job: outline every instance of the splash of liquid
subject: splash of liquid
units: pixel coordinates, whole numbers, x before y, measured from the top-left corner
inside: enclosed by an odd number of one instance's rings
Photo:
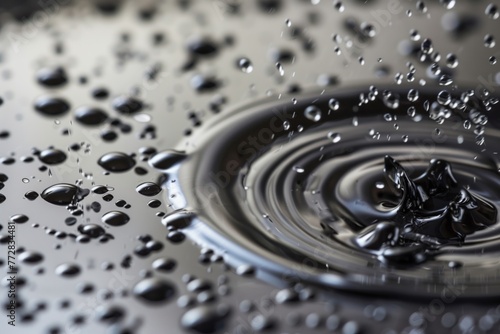
[[[389,262],[411,264],[422,262],[430,255],[438,251],[441,245],[461,245],[465,240],[466,236],[495,224],[497,217],[497,209],[485,199],[468,191],[464,186],[460,185],[453,174],[451,165],[447,161],[435,159],[431,161],[426,171],[416,179],[411,179],[406,170],[396,160],[386,155],[384,172],[389,188],[390,196],[386,195],[380,204],[391,209],[392,220],[375,220],[373,224],[363,229],[355,239],[357,245],[377,255],[382,262]]]

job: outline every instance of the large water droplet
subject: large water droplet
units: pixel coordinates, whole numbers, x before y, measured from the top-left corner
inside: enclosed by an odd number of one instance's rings
[[[122,95],[115,98],[112,103],[115,110],[121,113],[121,114],[128,115],[134,114],[142,110],[144,106],[142,101],[139,100],[131,96],[123,95]]]
[[[193,330],[200,333],[214,333],[219,331],[223,331],[224,325],[223,321],[229,314],[230,310],[228,306],[224,305],[218,305],[217,307],[202,305],[203,306],[198,306],[188,311],[183,315],[181,319],[181,323],[184,328]]]
[[[136,187],[136,191],[141,194],[145,196],[154,196],[160,193],[162,189],[161,188],[160,186],[154,183],[150,182],[146,182],[141,184]]]
[[[143,280],[136,284],[133,290],[134,295],[140,300],[144,302],[155,304],[159,304],[167,302],[174,296],[175,292],[174,286],[166,280],[158,278],[148,278]]]
[[[75,118],[79,123],[92,126],[95,125],[99,125],[105,122],[108,118],[108,114],[100,108],[90,107],[79,107],[75,112]]]
[[[56,116],[61,115],[67,112],[70,108],[69,103],[65,100],[61,98],[43,96],[38,98],[35,102],[35,109],[41,113],[48,116]]]
[[[57,67],[55,68],[44,68],[40,69],[37,73],[37,79],[39,83],[47,87],[56,87],[61,86],[67,82],[67,76],[65,70],[61,67]]]
[[[60,183],[49,187],[42,192],[41,197],[48,202],[52,204],[64,206],[68,205],[72,203],[78,199],[78,194],[84,195],[84,192],[81,192],[79,187],[71,184],[64,183]]]
[[[112,152],[103,155],[98,161],[99,165],[108,171],[115,172],[124,172],[129,170],[135,166],[135,160],[127,154],[120,152]]]
[[[50,148],[52,149],[48,149],[41,151],[39,157],[40,161],[48,165],[54,165],[59,164],[65,161],[67,157],[65,153],[63,151],[56,149]]]
[[[109,225],[114,226],[120,226],[124,225],[128,223],[130,219],[128,215],[127,214],[120,211],[110,211],[102,216],[102,222]]]
[[[69,263],[65,263],[58,266],[55,271],[56,274],[65,277],[69,278],[77,276],[81,271],[80,266],[76,264]]]

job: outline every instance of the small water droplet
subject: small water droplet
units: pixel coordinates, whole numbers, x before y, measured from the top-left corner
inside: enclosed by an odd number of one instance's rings
[[[491,3],[489,4],[488,4],[485,10],[485,14],[490,18],[495,20],[499,18],[500,14],[498,10],[498,6],[492,3]]]
[[[341,140],[341,136],[340,134],[333,131],[332,131],[327,134],[329,135],[327,135],[330,140],[332,140],[333,143],[337,143]]]
[[[449,53],[446,57],[446,63],[449,68],[456,68],[458,65],[459,64],[458,59],[456,55],[452,53]]]
[[[315,122],[316,122],[320,121],[322,117],[322,113],[320,109],[317,107],[313,105],[310,105],[312,106],[309,106],[304,110],[304,114],[306,118]]]
[[[410,102],[415,102],[417,101],[419,97],[419,93],[418,90],[414,89],[410,89],[408,92],[407,97]]]
[[[237,63],[238,69],[239,67],[241,71],[245,73],[251,73],[253,70],[253,65],[251,61],[247,58],[243,57],[243,58],[238,59]]]
[[[423,54],[427,54],[427,55],[432,53],[434,49],[433,46],[433,44],[431,40],[427,38],[425,38],[421,44],[421,50]]]
[[[333,111],[337,111],[339,108],[340,107],[339,102],[337,99],[333,98],[331,98],[328,103],[329,108]]]
[[[495,47],[496,43],[494,38],[493,35],[489,34],[486,34],[483,40],[484,44],[484,46],[488,48],[492,48]]]
[[[335,0],[333,3],[334,8],[339,12],[344,12],[345,8],[345,7],[342,1],[338,0]]]
[[[284,71],[283,67],[280,62],[277,62],[276,65],[276,67],[280,75],[280,76],[284,76]]]

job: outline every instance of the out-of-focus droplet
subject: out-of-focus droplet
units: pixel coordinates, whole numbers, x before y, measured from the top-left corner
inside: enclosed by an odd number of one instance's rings
[[[253,70],[253,66],[251,62],[248,58],[243,57],[243,58],[238,59],[237,64],[238,67],[242,72],[247,73],[251,73]]]

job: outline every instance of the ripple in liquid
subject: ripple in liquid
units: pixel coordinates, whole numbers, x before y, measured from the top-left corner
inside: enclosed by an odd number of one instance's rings
[[[225,261],[236,268],[242,265],[255,265],[257,276],[285,280],[304,280],[344,289],[378,293],[432,295],[451,281],[466,288],[463,296],[482,296],[500,293],[500,283],[492,263],[499,248],[500,240],[495,228],[500,198],[497,155],[491,145],[498,139],[494,130],[500,123],[488,112],[489,119],[477,112],[478,101],[469,96],[459,104],[459,99],[445,106],[436,101],[437,92],[420,90],[418,99],[412,101],[400,98],[404,93],[386,91],[366,103],[360,103],[359,92],[339,91],[329,94],[309,94],[288,103],[280,100],[262,102],[236,109],[209,123],[179,146],[179,151],[166,151],[152,157],[149,164],[169,175],[164,184],[174,211],[162,220],[170,230],[180,229],[202,246],[226,253]]]

